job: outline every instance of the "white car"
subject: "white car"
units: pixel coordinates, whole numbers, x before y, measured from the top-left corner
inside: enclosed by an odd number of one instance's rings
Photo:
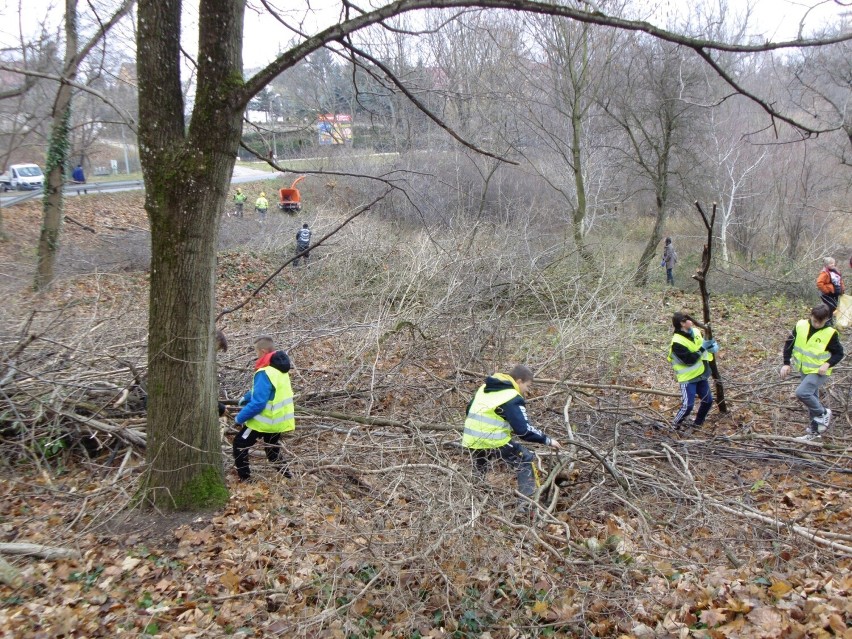
[[[10,166],[7,171],[0,176],[0,184],[5,192],[11,189],[22,190],[37,190],[43,188],[44,179],[44,175],[40,167],[35,164],[16,164]]]

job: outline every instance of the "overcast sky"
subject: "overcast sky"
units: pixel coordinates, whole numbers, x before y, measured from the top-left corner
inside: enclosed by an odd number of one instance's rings
[[[826,24],[835,23],[842,12],[851,10],[852,0],[726,0],[730,11],[741,16],[750,2],[753,9],[751,34],[761,34],[772,40],[788,40],[796,37],[800,21],[807,15],[804,33],[808,33]],[[292,34],[266,12],[258,2],[250,0],[247,4],[244,63],[247,68],[255,68],[266,64],[291,41]],[[21,24],[26,33],[33,33],[45,15],[54,31],[61,21],[64,3],[53,0],[0,0],[0,47],[14,47],[17,39],[20,5],[24,8]],[[339,16],[338,3],[333,0],[311,0],[312,11],[290,8],[283,13],[291,23],[302,23],[304,31],[313,32],[336,22]],[[696,4],[696,0],[646,0],[641,5],[648,14],[642,17],[663,27],[674,16],[683,15]],[[184,25],[187,29],[194,25],[197,17],[197,6],[188,1]],[[303,6],[309,4],[285,0],[273,0],[272,4],[284,7]],[[189,49],[194,49],[193,37],[187,32],[184,44]],[[86,4],[80,2],[81,12]]]

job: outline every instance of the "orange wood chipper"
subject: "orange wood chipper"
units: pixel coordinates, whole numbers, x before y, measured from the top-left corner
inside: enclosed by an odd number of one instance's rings
[[[301,200],[301,196],[299,191],[296,187],[299,182],[303,180],[306,176],[302,175],[295,180],[289,188],[281,188],[279,191],[279,201],[278,206],[280,210],[293,214],[302,209]]]

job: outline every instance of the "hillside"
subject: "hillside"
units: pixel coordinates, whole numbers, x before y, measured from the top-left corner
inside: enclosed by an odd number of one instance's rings
[[[5,302],[0,313],[0,443],[4,452],[0,479],[2,544],[44,544],[72,551],[62,559],[1,554],[19,572],[20,582],[0,586],[0,629],[9,637],[159,636],[164,637],[744,637],[852,637],[852,462],[852,364],[837,366],[825,398],[836,414],[831,430],[818,442],[799,442],[807,418],[792,393],[796,383],[778,381],[781,344],[795,321],[807,314],[808,300],[729,293],[712,295],[713,319],[729,413],[712,412],[705,428],[680,436],[666,426],[680,401],[666,356],[674,310],[700,310],[685,267],[674,290],[656,283],[637,291],[624,275],[635,258],[637,227],[600,234],[598,272],[590,272],[561,234],[530,226],[527,218],[425,229],[374,216],[357,220],[313,252],[310,267],[287,268],[249,304],[224,318],[230,349],[218,357],[222,398],[232,402],[244,392],[252,374],[252,337],[270,333],[293,359],[298,429],[284,439],[294,477],[279,477],[256,446],[251,460],[260,482],[244,486],[229,474],[230,501],[225,510],[178,516],[138,510],[133,500],[142,479],[145,414],[138,387],[146,365],[147,225],[138,195],[69,199],[58,284],[49,294],[35,295],[27,287],[39,222],[36,204],[3,212],[10,241],[0,244]],[[534,446],[547,488],[535,523],[515,518],[514,476],[502,466],[475,482],[457,434],[467,403],[484,375],[521,361],[540,377],[527,400],[532,421],[563,443],[562,453]],[[316,204],[299,217],[272,216],[264,230],[252,218],[223,220],[217,294],[220,309],[234,308],[294,252],[292,237],[304,217],[319,238],[340,223],[359,195],[327,184],[312,193]],[[232,417],[222,419],[224,464],[231,469]]]

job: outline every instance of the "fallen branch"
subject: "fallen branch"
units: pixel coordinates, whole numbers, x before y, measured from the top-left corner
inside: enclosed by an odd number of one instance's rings
[[[77,550],[30,543],[0,543],[0,553],[12,555],[20,555],[33,556],[49,560],[76,558],[80,558],[81,554]]]
[[[606,390],[614,390],[672,397],[680,397],[680,394],[671,392],[645,388],[616,385],[598,384],[536,377],[534,382],[545,384],[559,385],[578,388],[584,388]],[[457,369],[460,373],[482,378],[488,376],[485,374],[464,369]]]
[[[97,233],[95,229],[82,223],[78,221],[72,217],[66,214],[64,217],[65,220],[77,225],[85,230],[90,232],[94,234]]]

